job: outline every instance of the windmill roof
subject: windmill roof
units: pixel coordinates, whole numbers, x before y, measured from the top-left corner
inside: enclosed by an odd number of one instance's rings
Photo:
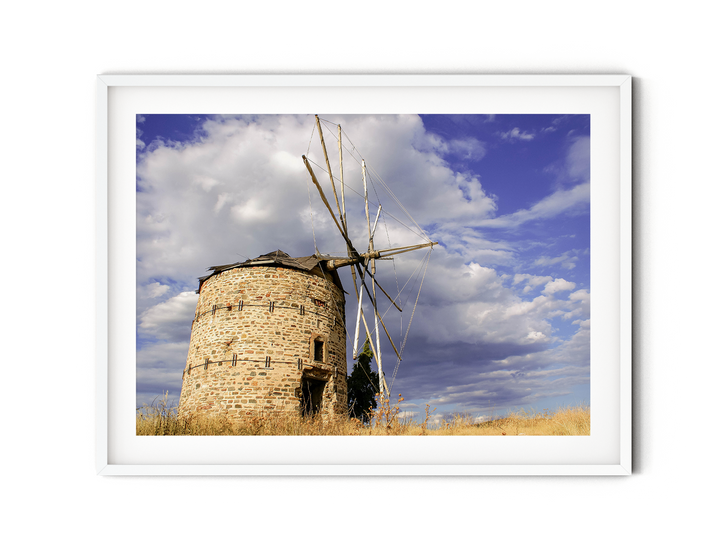
[[[295,258],[280,250],[276,250],[253,259],[249,259],[243,262],[239,262],[225,265],[216,266],[212,266],[207,269],[213,273],[199,278],[199,283],[198,292],[206,280],[215,275],[234,268],[254,266],[281,266],[293,268],[310,272],[319,267],[319,275],[328,271],[321,266],[321,261],[314,255]],[[332,275],[331,280],[335,282],[342,290],[337,271],[328,272]]]

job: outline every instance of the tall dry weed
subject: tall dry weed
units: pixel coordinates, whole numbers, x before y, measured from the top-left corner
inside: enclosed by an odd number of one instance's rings
[[[400,394],[395,404],[391,404],[388,398],[378,399],[378,407],[370,412],[369,422],[365,423],[355,418],[325,418],[321,415],[303,417],[296,412],[264,410],[243,418],[232,418],[224,414],[179,416],[166,394],[138,409],[136,419],[136,434],[143,436],[374,436],[382,435],[415,436],[590,436],[590,408],[585,406],[561,408],[553,412],[546,410],[541,412],[518,410],[503,417],[480,423],[475,422],[471,414],[457,413],[435,426],[430,425],[431,412],[430,405],[426,403],[424,420],[419,423],[402,415],[400,405],[404,400]]]
[[[402,394],[398,394],[398,398],[396,404],[392,405],[388,397],[377,394],[376,399],[378,404],[376,408],[370,411],[369,431],[368,435],[402,435],[407,434],[408,429],[414,426],[413,421],[401,416],[400,403],[404,401]]]

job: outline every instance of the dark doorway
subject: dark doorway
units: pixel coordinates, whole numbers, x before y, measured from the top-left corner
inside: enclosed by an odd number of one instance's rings
[[[303,416],[312,416],[321,411],[322,407],[323,394],[326,383],[327,382],[314,379],[306,378],[302,378],[302,398],[301,407]]]

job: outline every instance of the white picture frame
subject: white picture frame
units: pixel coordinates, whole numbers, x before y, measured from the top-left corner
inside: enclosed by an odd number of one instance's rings
[[[632,302],[631,295],[632,263],[632,142],[631,76],[623,75],[106,75],[97,76],[97,249],[96,470],[101,475],[610,475],[629,475],[632,470]],[[592,306],[593,334],[591,363],[592,435],[582,437],[135,437],[134,276],[134,183],[135,115],[141,113],[290,113],[314,113],[320,110],[342,113],[590,113],[593,123],[591,154],[593,180],[598,169],[604,182],[591,182],[592,298],[604,298]]]

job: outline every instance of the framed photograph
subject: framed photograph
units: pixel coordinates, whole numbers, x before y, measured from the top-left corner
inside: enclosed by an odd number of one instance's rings
[[[624,75],[261,75],[100,75],[97,79],[97,472],[105,475],[631,475],[631,241],[631,77]]]

